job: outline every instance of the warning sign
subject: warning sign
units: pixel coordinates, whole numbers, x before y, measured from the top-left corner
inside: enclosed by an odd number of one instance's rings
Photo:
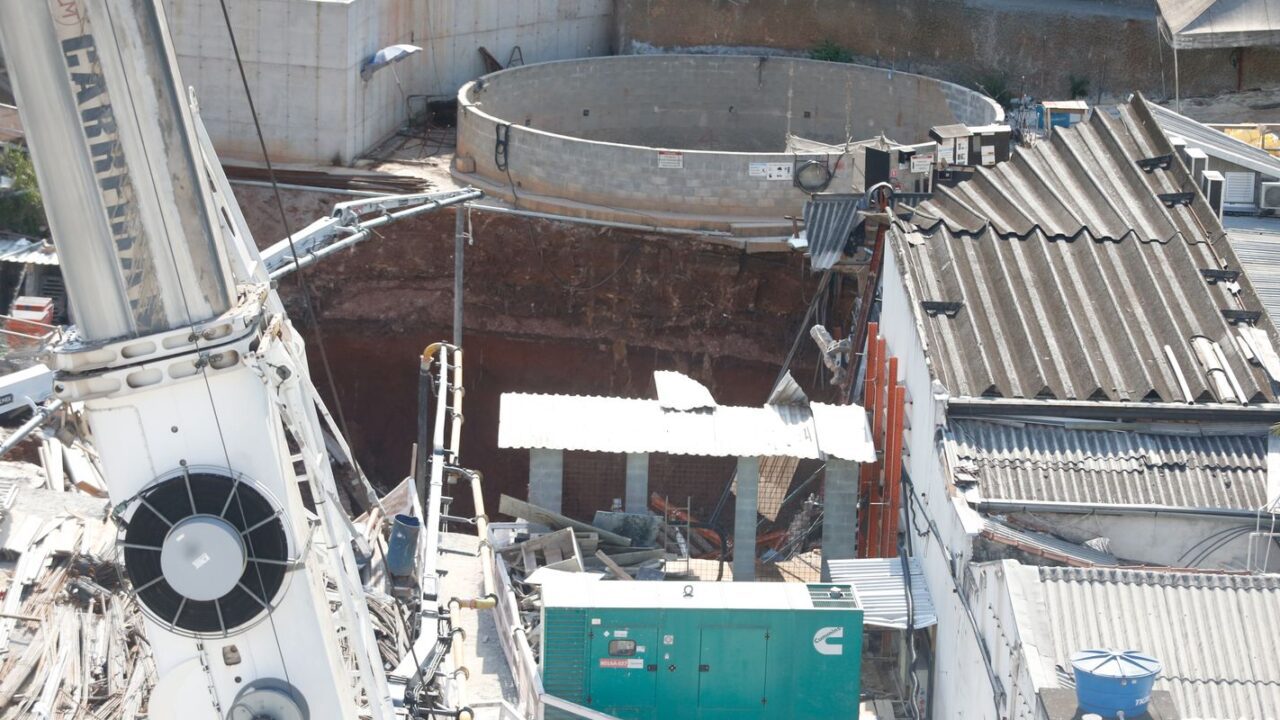
[[[643,669],[644,665],[643,659],[637,658],[599,658],[599,667],[603,668],[622,669]]]
[[[926,173],[931,170],[934,163],[934,155],[920,155],[912,156],[910,163],[910,169],[913,174],[922,173]]]
[[[683,169],[684,165],[683,160],[683,153],[676,151],[658,151],[658,167],[661,169]]]

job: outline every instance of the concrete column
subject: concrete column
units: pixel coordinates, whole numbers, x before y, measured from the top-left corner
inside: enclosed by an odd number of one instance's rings
[[[737,485],[735,508],[733,571],[733,581],[755,581],[755,559],[760,461],[758,457],[738,458],[736,481]]]
[[[831,582],[831,576],[828,560],[856,559],[859,463],[829,457],[825,469],[824,508],[822,538],[822,560],[821,577],[823,582]]]
[[[530,460],[528,499],[531,504],[556,513],[561,513],[562,501],[564,463],[562,450],[540,449],[530,449]]]
[[[628,453],[626,463],[626,479],[624,508],[627,513],[646,513],[648,506],[648,485],[649,455],[645,453]]]

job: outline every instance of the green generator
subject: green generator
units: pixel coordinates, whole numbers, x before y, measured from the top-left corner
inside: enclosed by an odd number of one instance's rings
[[[601,582],[580,575],[559,578],[543,586],[541,665],[545,692],[626,720],[789,720],[793,718],[858,718],[863,612],[850,585],[784,583],[646,582]],[[546,719],[572,717],[548,707]]]

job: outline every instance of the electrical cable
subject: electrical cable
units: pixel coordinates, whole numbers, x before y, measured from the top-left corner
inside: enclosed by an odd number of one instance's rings
[[[309,324],[314,333],[321,362],[333,400],[338,421],[344,435],[350,438],[350,432],[324,344],[318,316],[312,303],[311,290],[300,263],[301,258],[293,239],[293,233],[281,195],[278,181],[267,148],[232,24],[230,18],[226,0],[219,0],[221,10],[248,107],[273,193],[275,202],[295,266],[294,272]]]

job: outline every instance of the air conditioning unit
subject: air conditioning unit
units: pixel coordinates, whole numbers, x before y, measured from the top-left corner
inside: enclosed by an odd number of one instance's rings
[[[1188,161],[1187,168],[1192,178],[1199,184],[1202,174],[1207,170],[1208,160],[1207,154],[1202,150],[1198,148],[1188,148],[1186,152]]]
[[[1225,178],[1220,172],[1212,170],[1206,170],[1202,175],[1200,184],[1203,194],[1216,215],[1221,218],[1223,214],[1223,208],[1225,188]]]
[[[1280,182],[1265,182],[1261,184],[1261,209],[1268,211],[1273,211],[1280,210]]]

